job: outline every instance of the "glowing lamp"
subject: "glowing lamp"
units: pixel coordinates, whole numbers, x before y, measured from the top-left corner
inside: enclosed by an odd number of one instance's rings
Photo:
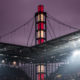
[[[16,65],[16,61],[13,61],[13,65]]]
[[[73,57],[80,57],[80,50],[75,50],[73,53]]]
[[[44,15],[41,13],[42,14],[38,14],[38,21],[44,21]]]
[[[62,75],[58,74],[60,75],[55,76],[58,78],[62,77]]]
[[[5,62],[5,60],[2,60],[3,65]]]
[[[44,31],[42,30],[40,31],[38,31],[38,38],[41,38],[39,37],[44,38]]]
[[[37,71],[38,73],[46,71],[44,70],[44,68],[45,70],[44,65],[38,65],[37,67]]]

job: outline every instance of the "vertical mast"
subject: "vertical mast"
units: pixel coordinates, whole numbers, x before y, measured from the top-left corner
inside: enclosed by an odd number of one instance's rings
[[[44,6],[43,5],[39,5],[38,8],[38,12],[36,12],[35,17],[35,43],[36,45],[41,44],[47,41],[47,35],[46,30],[47,32],[46,23],[46,19],[47,15],[46,17],[46,12],[44,12]],[[44,80],[45,75],[46,77],[45,70],[46,72],[45,65],[41,63],[37,65],[37,80]]]
[[[35,17],[35,44],[38,45],[36,44],[41,44],[45,42],[46,42],[47,38],[46,33],[46,12],[44,12],[44,6],[43,5],[39,5],[38,8],[38,12],[36,12]]]

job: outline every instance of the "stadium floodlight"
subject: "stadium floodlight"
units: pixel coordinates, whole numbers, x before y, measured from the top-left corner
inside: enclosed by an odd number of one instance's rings
[[[72,56],[75,57],[79,57],[80,55],[80,50],[76,50],[74,51]]]

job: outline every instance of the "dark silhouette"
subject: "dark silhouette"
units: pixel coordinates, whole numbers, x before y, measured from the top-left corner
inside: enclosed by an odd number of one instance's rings
[[[5,67],[0,67],[0,80],[31,80],[26,74],[25,72],[18,68]]]

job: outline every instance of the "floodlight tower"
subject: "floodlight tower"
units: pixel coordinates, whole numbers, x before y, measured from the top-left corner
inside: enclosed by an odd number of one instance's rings
[[[36,12],[35,17],[35,44],[38,45],[43,43],[47,41],[47,32],[46,34],[47,30],[46,23],[46,18],[47,16],[45,11],[44,13],[44,6],[43,5],[39,5],[38,8],[38,12]],[[37,65],[37,80],[44,80],[44,77],[47,75],[45,73],[46,69],[44,68],[46,68],[44,64],[41,63]]]

